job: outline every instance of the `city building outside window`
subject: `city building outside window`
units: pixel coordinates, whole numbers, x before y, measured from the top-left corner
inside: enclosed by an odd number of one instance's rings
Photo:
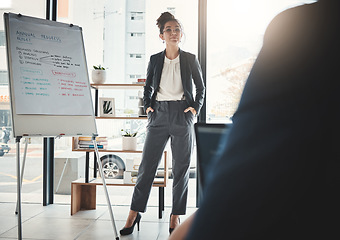
[[[5,85],[7,89],[8,83],[8,76],[7,71],[1,70],[0,71],[0,85]]]
[[[141,37],[145,35],[145,33],[131,32],[130,35],[132,37]]]
[[[137,59],[142,58],[142,55],[144,54],[129,54],[129,57],[132,58],[136,58]]]
[[[5,36],[5,32],[2,30],[0,30],[0,47],[1,47],[6,45]]]
[[[129,19],[134,20],[143,20],[144,18],[144,13],[142,12],[131,12],[131,18]]]

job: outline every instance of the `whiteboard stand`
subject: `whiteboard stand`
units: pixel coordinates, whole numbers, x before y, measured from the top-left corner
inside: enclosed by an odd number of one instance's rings
[[[27,151],[29,141],[30,143],[30,138],[25,138],[25,146],[23,158],[21,172],[20,181],[21,183],[20,188],[22,188],[23,178],[25,166]],[[15,214],[18,214],[18,204],[19,204],[17,200],[17,202]]]
[[[67,158],[65,164],[64,162],[64,166],[58,182],[55,192],[56,194],[58,192],[62,179],[64,175],[64,173],[66,169],[69,159],[70,158]]]
[[[20,168],[20,144],[21,136],[17,136],[16,139],[16,154],[17,159],[16,163],[17,173],[17,209],[18,215],[17,213],[18,227],[18,239],[21,240],[22,240],[22,228],[21,209],[21,187]]]
[[[82,32],[82,28],[71,24],[62,23],[11,13],[4,13],[4,18],[6,37],[6,46],[9,80],[13,133],[16,139],[17,155],[16,167],[17,173],[17,205],[18,227],[18,239],[22,240],[21,197],[21,191],[24,168],[20,177],[20,141],[23,136],[49,137],[58,135],[75,136],[91,136],[97,132],[94,113]],[[117,237],[113,215],[104,178],[102,177],[109,206],[113,226]],[[37,56],[29,61],[21,61],[22,55],[33,53]],[[66,82],[74,83],[73,87],[67,88],[59,88],[57,84]],[[25,84],[37,86],[43,84],[44,88],[36,87],[26,89]],[[98,156],[98,148],[94,137],[95,149]],[[22,33],[26,37],[18,37],[18,33]],[[23,167],[25,163],[27,147],[26,146]],[[103,169],[100,168],[103,177]],[[63,56],[58,58],[55,56]]]
[[[56,194],[59,189],[62,179],[64,175],[64,173],[66,169],[67,163],[68,165],[69,158],[67,158],[65,164],[64,162],[64,166],[60,177],[56,188],[55,192]],[[56,139],[61,138],[62,136],[60,133],[59,135],[54,138]]]
[[[105,177],[100,160],[97,144],[96,137],[99,134],[93,134],[92,137],[94,148],[97,158],[97,164],[99,168],[100,175],[102,180],[105,194],[109,212],[113,228],[115,237],[116,240],[120,240],[119,239],[115,223],[112,209],[106,183],[105,178]]]

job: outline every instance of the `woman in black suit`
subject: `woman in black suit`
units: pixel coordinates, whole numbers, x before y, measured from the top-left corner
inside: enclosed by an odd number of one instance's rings
[[[129,215],[124,228],[120,231],[121,235],[127,235],[132,233],[135,225],[137,224],[138,228],[141,217],[140,212],[145,212],[148,199],[156,171],[169,137],[171,139],[172,159],[173,189],[173,201],[172,212],[170,216],[170,234],[179,223],[179,215],[184,215],[186,211],[190,159],[192,150],[194,117],[198,114],[203,104],[205,89],[202,77],[201,68],[195,55],[184,51],[179,48],[179,44],[183,35],[181,24],[171,13],[165,12],[156,20],[160,31],[159,37],[166,43],[166,47],[164,51],[151,56],[147,72],[146,84],[144,88],[144,108],[148,116],[147,135],[144,146],[141,165],[139,169],[137,182],[134,191]],[[193,81],[196,89],[195,98],[193,95]]]

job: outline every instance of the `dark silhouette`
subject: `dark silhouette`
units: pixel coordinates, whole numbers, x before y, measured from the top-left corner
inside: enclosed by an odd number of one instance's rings
[[[340,0],[321,0],[315,3],[292,8],[281,13],[273,19],[266,31],[262,48],[249,76],[237,111],[233,118],[233,125],[224,154],[216,163],[214,170],[209,177],[209,182],[204,193],[204,200],[196,214],[186,239],[340,239],[339,203],[340,155],[340,99],[340,76],[339,72],[340,40],[339,36],[340,24]]]

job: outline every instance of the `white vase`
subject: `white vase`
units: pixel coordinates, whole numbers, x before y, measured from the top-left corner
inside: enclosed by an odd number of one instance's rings
[[[92,82],[95,84],[103,84],[105,82],[106,78],[106,72],[105,70],[93,69],[92,72]]]
[[[122,139],[122,150],[126,150],[135,151],[137,148],[137,137],[127,137],[123,136]]]

